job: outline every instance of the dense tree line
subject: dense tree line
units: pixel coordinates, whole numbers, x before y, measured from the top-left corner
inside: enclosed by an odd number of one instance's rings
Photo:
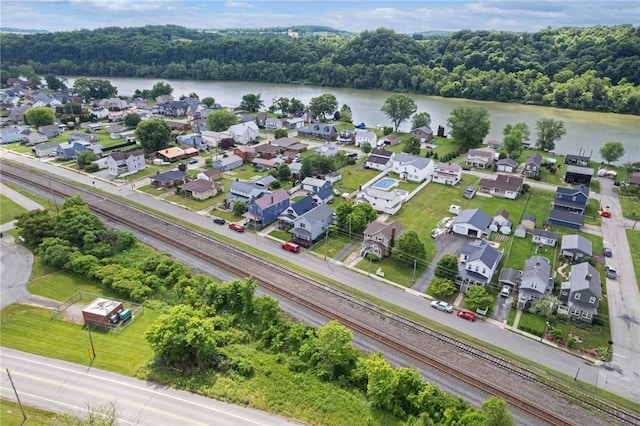
[[[623,25],[607,27],[545,29],[535,33],[467,30],[421,40],[387,30],[366,31],[356,36],[338,36],[296,39],[283,36],[243,34],[216,34],[174,26],[149,26],[137,28],[110,28],[28,35],[4,34],[0,42],[3,55],[2,81],[17,74],[26,65],[41,74],[212,80],[239,80],[281,83],[301,83],[325,86],[378,89],[481,100],[524,103],[575,109],[640,114],[640,26]]]

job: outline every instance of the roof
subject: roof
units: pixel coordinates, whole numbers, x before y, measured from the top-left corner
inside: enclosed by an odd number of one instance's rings
[[[196,180],[192,181],[180,186],[185,190],[190,191],[196,193],[202,193],[210,190],[213,188],[213,184],[209,180],[201,179]]]
[[[529,220],[527,221],[531,221],[535,223],[536,219],[534,216],[530,215],[524,215],[522,219],[522,221]]]
[[[461,169],[461,167],[457,164],[453,163],[453,164],[442,163],[438,163],[436,166],[436,171],[440,170],[447,171],[455,173],[458,173]]]
[[[549,215],[549,219],[552,220],[581,225],[583,224],[584,217],[580,214],[571,212],[566,210],[558,209],[553,208]]]
[[[514,160],[510,158],[505,158],[497,161],[497,165],[508,165],[516,168],[518,163]]]
[[[433,134],[433,133],[432,129],[428,126],[422,126],[418,128],[416,128],[411,130],[411,132],[415,132],[419,131],[423,132],[427,134]]]
[[[167,148],[157,151],[156,153],[161,155],[166,158],[173,158],[180,157],[187,154],[187,150],[183,149],[179,147],[169,147],[171,148]]]
[[[499,281],[508,283],[514,285],[514,286],[518,284],[520,280],[520,271],[512,268],[503,268],[499,276]]]
[[[397,153],[394,157],[393,161],[398,162],[404,164],[410,164],[418,169],[422,170],[428,167],[431,162],[431,160],[427,158],[404,153]]]
[[[467,154],[467,156],[474,156],[483,157],[487,159],[492,159],[494,155],[494,151],[490,149],[470,149]]]
[[[378,199],[387,200],[395,200],[399,195],[394,191],[384,191],[376,189],[371,187],[367,187],[362,191],[367,195]]]
[[[593,168],[578,166],[572,165],[568,165],[567,168],[567,173],[579,174],[584,175],[593,176],[594,174],[594,170]]]
[[[372,221],[367,227],[364,231],[364,235],[376,235],[381,234],[385,236],[389,240],[391,239],[393,230],[395,227],[396,236],[400,234],[404,229],[402,225],[398,221],[394,221],[390,223],[388,223],[377,221]]]
[[[261,196],[254,201],[256,205],[263,209],[282,202],[289,199],[289,195],[287,191],[281,189],[271,193],[266,193]]]
[[[549,239],[557,240],[559,236],[559,234],[555,232],[549,231],[542,229],[533,229],[532,231],[532,235],[541,237]]]
[[[501,209],[495,213],[494,217],[498,216],[502,216],[503,218],[508,219],[509,218],[509,214],[505,209]]]
[[[640,185],[640,173],[634,173],[630,175],[628,181],[630,184],[639,185]]]
[[[570,277],[571,289],[572,292],[584,290],[588,289],[597,297],[601,299],[602,297],[600,279],[600,275],[596,269],[592,265],[587,262],[584,262],[576,265],[572,265]]]
[[[378,164],[385,164],[389,163],[390,159],[390,157],[386,157],[375,155],[370,155],[366,160],[366,162]]]
[[[299,216],[307,212],[312,209],[314,202],[312,195],[306,195],[306,196],[297,201],[290,206]]]
[[[326,204],[321,204],[303,214],[301,217],[303,217],[310,223],[314,223],[319,222],[334,214],[334,211]]]
[[[82,310],[82,312],[90,313],[103,316],[110,314],[116,308],[121,305],[121,302],[113,300],[101,298],[95,298],[87,307]]]
[[[524,268],[521,277],[521,288],[531,288],[530,284],[537,280],[541,281],[545,284],[545,288],[539,289],[540,293],[544,293],[551,274],[551,264],[549,260],[541,256],[535,256],[526,260]]]
[[[558,187],[556,191],[557,194],[561,194],[572,195],[579,193],[580,193],[587,197],[588,198],[590,193],[589,188],[588,186],[581,184],[577,185],[576,185],[571,188]]]
[[[571,154],[567,154],[566,157],[567,160],[587,161],[591,160],[590,159],[590,156],[584,156]]]
[[[538,153],[534,153],[527,158],[526,163],[533,163],[539,168],[542,164],[543,159],[542,156]]]
[[[393,152],[392,151],[388,151],[381,148],[375,148],[371,151],[370,156],[378,156],[385,157],[389,158],[393,156]]]
[[[327,182],[326,180],[314,178],[312,177],[305,177],[301,183],[303,185],[310,185],[316,187],[323,187]]]
[[[270,175],[267,175],[259,179],[254,183],[257,185],[268,186],[278,180],[274,177]]]
[[[282,147],[280,146],[269,144],[262,144],[254,147],[255,151],[255,152],[269,154],[274,154],[279,153],[282,149]]]
[[[161,173],[159,173],[153,176],[151,176],[151,180],[161,182],[172,182],[181,179],[185,178],[186,174],[184,172],[177,170],[172,170]]]
[[[492,217],[487,213],[480,209],[467,209],[461,211],[455,219],[453,220],[453,224],[461,224],[468,223],[479,229],[483,230],[487,229],[487,228],[492,221]]]
[[[466,254],[467,256],[466,262],[469,262],[479,260],[488,267],[492,269],[495,267],[500,260],[502,256],[501,252],[495,249],[485,240],[476,239],[471,243],[464,245],[461,249],[461,253]]]
[[[589,240],[579,235],[565,235],[562,237],[561,248],[563,250],[577,250],[589,256],[593,255],[592,254],[592,242]]]
[[[497,175],[495,180],[487,178],[482,178],[479,183],[480,187],[496,188],[501,190],[515,192],[519,192],[521,189],[524,182],[522,178],[513,176],[503,175]]]
[[[115,152],[111,153],[110,157],[117,161],[121,160],[125,160],[131,156],[137,156],[144,155],[143,151],[138,149],[138,150],[122,152]]]

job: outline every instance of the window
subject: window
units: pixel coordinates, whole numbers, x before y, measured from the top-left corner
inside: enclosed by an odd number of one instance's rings
[[[592,297],[594,296],[590,297],[589,302],[590,304],[594,304],[596,301],[596,297]]]
[[[580,300],[580,295],[581,297],[580,293],[576,293],[574,297],[576,301],[577,300]]]

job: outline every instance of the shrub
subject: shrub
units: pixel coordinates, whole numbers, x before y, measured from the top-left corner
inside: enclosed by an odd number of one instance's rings
[[[99,169],[99,168],[98,164],[94,163],[92,163],[85,166],[84,169],[86,172],[91,173],[97,172]]]

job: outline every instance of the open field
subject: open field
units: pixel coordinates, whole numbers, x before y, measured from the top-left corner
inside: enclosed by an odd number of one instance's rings
[[[636,280],[639,290],[640,288],[640,230],[633,230],[627,229],[626,232],[630,248]]]
[[[0,223],[6,223],[14,220],[16,216],[21,214],[26,211],[25,209],[15,202],[4,195],[0,194]]]

